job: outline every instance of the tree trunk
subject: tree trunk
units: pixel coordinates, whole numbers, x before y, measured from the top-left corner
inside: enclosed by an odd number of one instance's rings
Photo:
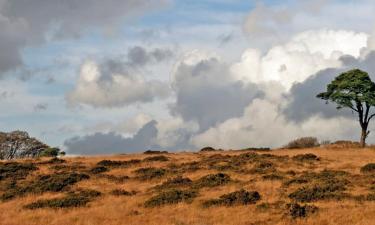
[[[360,145],[363,149],[366,145],[366,139],[368,135],[367,127],[362,127],[361,137],[360,141]]]

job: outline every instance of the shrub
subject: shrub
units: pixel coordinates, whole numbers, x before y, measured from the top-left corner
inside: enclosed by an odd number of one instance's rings
[[[127,167],[132,165],[141,163],[141,160],[135,159],[127,161],[117,161],[107,160],[103,160],[97,163],[97,166],[112,167]]]
[[[291,149],[307,148],[318,147],[319,145],[318,139],[315,137],[303,137],[294,140],[288,143],[284,148]]]
[[[319,161],[320,159],[319,157],[311,153],[306,153],[308,154],[300,154],[293,156],[293,160],[302,161]]]
[[[229,175],[222,173],[219,173],[215,174],[210,174],[203,177],[202,177],[195,182],[194,183],[194,187],[198,188],[209,187],[213,187],[222,185],[226,184],[231,181],[231,179]]]
[[[37,168],[34,164],[30,163],[6,162],[8,163],[0,163],[0,180],[4,179],[9,178],[16,180],[19,179],[23,179],[31,172],[37,170]]]
[[[168,179],[168,180],[162,183],[162,184],[155,187],[157,189],[175,188],[178,187],[189,186],[193,183],[191,179],[182,177],[183,176],[179,176],[177,177]]]
[[[108,171],[110,170],[106,167],[102,166],[97,166],[95,167],[90,170],[90,172],[94,174],[98,174],[103,173]]]
[[[365,166],[361,167],[360,171],[363,173],[375,173],[375,163],[371,163],[367,164]]]
[[[47,148],[40,152],[39,157],[57,157],[59,155],[60,151],[60,149],[56,147],[52,147],[54,148]]]
[[[227,194],[221,195],[218,199],[214,199],[206,201],[203,204],[204,207],[208,207],[216,205],[223,205],[228,206],[239,205],[243,205],[254,204],[261,199],[261,197],[259,193],[255,191],[250,192],[243,189]]]
[[[163,162],[165,161],[169,161],[169,158],[165,156],[161,155],[159,156],[154,156],[145,158],[143,161],[148,162],[155,161],[159,161]]]
[[[144,203],[145,208],[146,207],[153,207],[160,206],[168,204],[176,204],[182,202],[189,202],[197,196],[197,192],[189,190],[182,190],[174,189],[172,190],[166,191],[159,194],[151,198]]]
[[[200,152],[207,152],[218,151],[218,150],[212,147],[205,147],[201,149]]]
[[[300,188],[294,192],[292,192],[288,197],[292,199],[299,202],[310,202],[318,200],[331,199],[339,199],[343,197],[343,193],[342,193],[346,188],[340,184],[318,184],[311,186],[307,186]]]
[[[152,150],[148,150],[142,153],[145,154],[167,154],[168,152],[169,151],[164,151]]]
[[[43,162],[38,163],[40,164],[61,164],[66,162],[66,160],[55,157],[53,157],[53,158]]]
[[[136,194],[136,191],[131,191],[131,192],[121,189],[115,189],[110,192],[111,195],[120,196],[131,196]]]
[[[137,178],[143,180],[148,180],[152,179],[159,178],[163,177],[167,172],[167,170],[160,168],[156,168],[151,167],[147,168],[141,168],[134,171],[138,176]]]
[[[63,173],[58,174],[44,175],[39,177],[34,181],[21,187],[15,186],[4,193],[1,197],[3,201],[12,199],[19,196],[22,196],[28,193],[35,193],[54,192],[58,192],[82,180],[90,178],[87,174],[69,173],[71,174]]]
[[[92,201],[97,197],[101,195],[101,193],[97,191],[91,190],[83,190],[85,191],[74,192],[68,193],[65,197],[49,199],[41,200],[39,200],[33,203],[27,205],[23,208],[29,209],[48,208],[61,208],[80,207],[84,206],[88,203]]]
[[[287,205],[289,209],[289,215],[294,219],[298,218],[302,218],[307,217],[307,216],[316,212],[317,212],[318,208],[316,206],[310,205],[300,205],[297,203],[293,203]]]

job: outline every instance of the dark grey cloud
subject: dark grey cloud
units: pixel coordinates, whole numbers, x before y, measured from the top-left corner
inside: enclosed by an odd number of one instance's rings
[[[180,129],[174,130],[172,135],[175,140],[173,146],[165,147],[160,146],[157,142],[158,131],[157,128],[157,121],[152,120],[141,128],[133,137],[125,138],[119,134],[114,132],[106,133],[100,133],[100,132],[90,135],[74,137],[65,141],[64,144],[69,154],[95,155],[96,154],[112,154],[125,153],[142,152],[149,149],[156,150],[166,150],[171,151],[192,149],[194,148],[190,143],[190,138],[192,137],[193,133],[182,128]]]
[[[327,118],[331,118],[339,116],[354,117],[353,112],[349,109],[345,109],[337,110],[335,104],[333,103],[326,104],[326,102],[320,99],[316,98],[317,94],[326,90],[326,86],[337,76],[341,73],[350,69],[357,68],[367,71],[374,82],[375,80],[375,52],[371,52],[363,59],[357,59],[351,56],[344,56],[340,59],[344,65],[340,68],[332,68],[321,71],[305,80],[304,82],[293,85],[290,92],[286,97],[290,101],[283,110],[283,112],[290,121],[299,122],[303,121],[315,115],[319,115]]]
[[[156,9],[164,6],[169,3],[169,0],[110,0],[106,1],[98,0],[63,0],[65,1],[55,0],[46,1],[44,0],[36,0],[32,1],[24,0],[0,0],[0,74],[16,68],[22,65],[21,50],[28,46],[34,46],[46,42],[46,35],[53,39],[72,38],[77,38],[85,32],[91,29],[98,29],[104,31],[115,28],[124,20],[138,16],[147,11]]]
[[[154,143],[155,139],[157,135],[156,121],[151,121],[143,126],[134,136],[129,138],[125,138],[120,135],[113,132],[109,133],[94,133],[96,134],[80,137],[76,137],[66,140],[64,144],[67,148],[67,152],[71,154],[82,154],[86,155],[103,154],[127,153],[144,151],[148,149],[160,149],[160,147]]]
[[[128,59],[128,63],[127,64],[131,66],[143,66],[150,63],[158,63],[172,58],[174,54],[170,49],[168,49],[156,48],[149,51],[143,47],[139,46],[135,46],[135,47],[130,48],[127,55]]]
[[[254,98],[262,96],[262,92],[258,89],[256,85],[246,84],[232,78],[227,65],[214,58],[210,58],[199,62],[193,65],[187,65],[183,63],[176,69],[174,85],[176,93],[176,102],[171,107],[171,114],[180,116],[186,121],[194,121],[199,124],[201,131],[205,130],[230,118],[242,116],[245,107],[249,105]]]

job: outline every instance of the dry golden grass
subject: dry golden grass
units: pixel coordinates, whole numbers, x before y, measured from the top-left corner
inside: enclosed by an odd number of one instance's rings
[[[126,175],[131,178],[123,182],[115,182],[96,175],[90,174],[90,179],[81,181],[74,185],[71,189],[92,189],[102,192],[101,196],[83,207],[63,209],[40,209],[32,210],[24,209],[24,206],[37,200],[63,196],[63,193],[31,194],[8,201],[0,203],[0,225],[7,225],[102,225],[134,224],[177,225],[191,224],[198,225],[230,224],[239,225],[257,225],[268,224],[287,225],[291,224],[328,225],[336,224],[341,225],[375,225],[375,201],[363,201],[347,198],[340,200],[320,200],[312,203],[320,209],[317,213],[301,219],[292,219],[288,214],[285,204],[292,202],[288,195],[295,187],[291,186],[286,188],[281,180],[263,180],[261,174],[249,172],[255,163],[248,163],[240,166],[247,169],[243,171],[229,170],[219,171],[229,175],[234,181],[222,186],[201,188],[197,197],[190,203],[182,203],[151,208],[144,208],[144,202],[158,192],[151,188],[176,175],[168,174],[163,178],[144,181],[136,178],[135,169],[148,167],[167,168],[170,163],[178,164],[199,161],[215,154],[228,155],[232,156],[246,153],[243,151],[226,151],[222,152],[164,154],[171,159],[166,162],[143,162],[127,167],[112,168],[103,174],[118,176]],[[375,162],[375,150],[369,149],[335,149],[315,148],[311,149],[289,150],[285,149],[277,150],[257,154],[269,154],[290,157],[286,161],[270,159],[278,171],[282,173],[292,170],[299,174],[303,171],[341,170],[350,173],[351,184],[346,192],[352,195],[368,194],[370,186],[375,184],[375,176],[364,179],[359,169],[366,164]],[[242,188],[249,191],[258,191],[263,198],[256,204],[228,207],[221,206],[206,208],[202,207],[202,201],[217,198],[223,194],[238,190]],[[85,166],[81,170],[86,173],[100,161],[104,159],[125,161],[133,159],[143,159],[150,156],[141,154],[108,156],[64,158],[68,161],[64,165],[79,164]],[[206,167],[195,171],[185,171],[182,175],[194,181],[206,175],[220,172]],[[298,162],[291,160],[292,155],[312,153],[320,157],[321,161],[313,162]],[[37,164],[39,169],[28,176],[26,180],[32,180],[36,175],[55,173],[51,165]],[[109,193],[115,189],[121,189],[138,192],[133,196],[114,196]],[[262,210],[258,206],[263,203],[276,203],[280,205]]]

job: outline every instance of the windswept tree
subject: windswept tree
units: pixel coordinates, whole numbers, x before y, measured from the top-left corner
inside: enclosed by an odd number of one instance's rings
[[[365,147],[366,143],[366,139],[370,132],[368,129],[369,122],[375,115],[375,113],[371,113],[371,107],[375,105],[375,84],[370,78],[367,72],[358,69],[355,69],[342,73],[338,76],[329,84],[328,84],[326,92],[323,92],[317,95],[317,97],[327,101],[327,103],[330,101],[337,104],[337,109],[345,108],[349,108],[354,111],[358,115],[358,119],[361,127],[361,134],[360,143],[361,147]]]

